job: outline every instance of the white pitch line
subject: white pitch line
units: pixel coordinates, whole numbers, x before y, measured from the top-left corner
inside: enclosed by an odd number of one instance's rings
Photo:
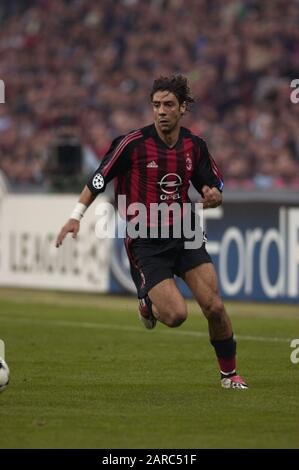
[[[143,333],[147,332],[142,326],[138,327],[110,324],[95,323],[89,322],[62,321],[56,320],[51,321],[45,320],[47,321],[25,318],[16,318],[9,315],[4,315],[0,314],[0,320],[6,320],[16,322],[22,324],[35,324],[43,326],[66,327],[112,330],[134,332]],[[208,333],[197,331],[170,329],[159,329],[155,329],[155,333],[162,334],[181,335],[195,337],[208,337]],[[285,343],[291,341],[291,338],[267,337],[262,336],[240,335],[235,335],[236,340],[237,339],[248,341],[273,342],[280,342]]]

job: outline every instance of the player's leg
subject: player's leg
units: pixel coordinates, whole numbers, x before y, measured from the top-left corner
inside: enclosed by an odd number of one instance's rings
[[[230,319],[226,311],[219,293],[217,276],[210,257],[205,248],[205,243],[199,249],[182,249],[175,268],[175,272],[183,278],[193,294],[208,321],[210,337],[211,343],[214,347],[219,364],[221,373],[221,385],[227,388],[246,388],[246,384],[236,373],[236,343],[233,337],[232,327]]]
[[[221,376],[221,385],[225,388],[232,388],[245,389],[247,386],[243,379],[236,373],[236,342],[233,336],[231,321],[226,311],[219,293],[217,276],[212,263],[203,263],[185,272],[183,278],[193,294],[208,321],[211,344],[213,345],[219,364]]]
[[[181,325],[187,318],[187,308],[185,300],[175,284],[174,279],[164,279],[149,290],[148,295],[152,303],[153,313],[158,320],[170,327],[176,327]]]
[[[180,325],[187,317],[187,310],[185,300],[177,288],[173,278],[173,269],[175,254],[173,248],[168,249],[167,241],[163,244],[154,245],[146,241],[138,240],[137,243],[128,238],[125,243],[130,263],[130,269],[132,278],[136,286],[139,300],[139,316],[147,330],[155,327],[157,319],[169,327],[175,327]]]
[[[232,327],[230,319],[226,311],[222,300],[219,295],[217,276],[214,267],[212,263],[203,263],[187,271],[182,277],[190,289],[201,308],[208,321],[210,337],[211,341],[219,341],[227,339],[232,336]]]
[[[156,324],[156,320],[158,320],[166,325],[170,327],[178,327],[187,319],[187,307],[184,299],[172,278],[166,278],[156,284],[146,293],[143,291],[142,296],[139,301],[139,314],[142,322],[147,329],[153,329]],[[150,282],[154,283],[154,278],[152,278]]]

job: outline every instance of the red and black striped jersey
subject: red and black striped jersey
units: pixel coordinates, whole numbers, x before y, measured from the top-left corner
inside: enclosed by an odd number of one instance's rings
[[[99,167],[88,181],[87,185],[91,192],[96,195],[104,191],[107,183],[114,178],[116,198],[120,195],[126,195],[127,208],[132,203],[143,203],[149,212],[151,203],[160,203],[165,202],[169,204],[176,202],[180,204],[189,202],[188,191],[191,182],[200,193],[203,186],[216,187],[221,191],[223,187],[222,176],[215,162],[209,153],[207,146],[204,140],[193,134],[187,129],[181,126],[178,140],[175,146],[171,148],[164,143],[159,136],[153,124],[119,137],[113,141],[110,148],[104,157]]]

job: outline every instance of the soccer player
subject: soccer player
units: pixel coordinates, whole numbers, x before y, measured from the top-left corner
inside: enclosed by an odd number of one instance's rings
[[[68,232],[76,237],[79,231],[80,221],[84,213],[98,194],[103,192],[108,182],[115,178],[115,195],[126,195],[127,205],[134,203],[143,203],[148,211],[145,223],[149,229],[152,223],[149,217],[151,204],[164,202],[169,205],[176,203],[182,206],[189,201],[188,192],[190,181],[202,196],[203,208],[213,208],[221,205],[223,183],[221,174],[207,147],[205,141],[180,125],[181,119],[193,101],[186,77],[180,75],[169,77],[160,77],[154,81],[150,97],[152,106],[154,123],[119,137],[114,140],[99,167],[83,189],[78,202],[68,221],[61,230],[55,243],[59,248]],[[222,388],[243,389],[248,388],[246,382],[236,373],[236,343],[234,339],[231,322],[219,295],[217,276],[204,242],[198,248],[188,249],[185,244],[186,238],[183,233],[178,239],[170,229],[170,238],[136,237],[126,236],[125,243],[131,269],[131,274],[137,289],[139,301],[139,315],[145,327],[151,329],[155,327],[157,320],[170,327],[179,327],[187,318],[186,303],[174,280],[174,274],[182,278],[193,294],[208,322],[210,340],[215,350],[220,369],[220,377]],[[174,223],[174,218],[169,217],[168,224],[171,228]],[[156,223],[159,227],[164,223],[160,219]]]

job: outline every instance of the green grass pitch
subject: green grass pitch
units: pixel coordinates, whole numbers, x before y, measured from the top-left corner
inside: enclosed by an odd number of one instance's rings
[[[11,381],[7,389],[0,395],[0,448],[213,448],[299,448],[299,365],[290,362],[290,340],[299,337],[299,312],[297,306],[233,303],[227,304],[238,340],[238,370],[249,383],[250,389],[245,391],[225,390],[221,388],[214,352],[208,341],[206,322],[193,301],[189,303],[190,318],[180,328],[170,329],[160,324],[152,331],[144,330],[137,317],[137,302],[132,298],[0,289],[0,336],[6,343],[6,358],[11,370]]]

